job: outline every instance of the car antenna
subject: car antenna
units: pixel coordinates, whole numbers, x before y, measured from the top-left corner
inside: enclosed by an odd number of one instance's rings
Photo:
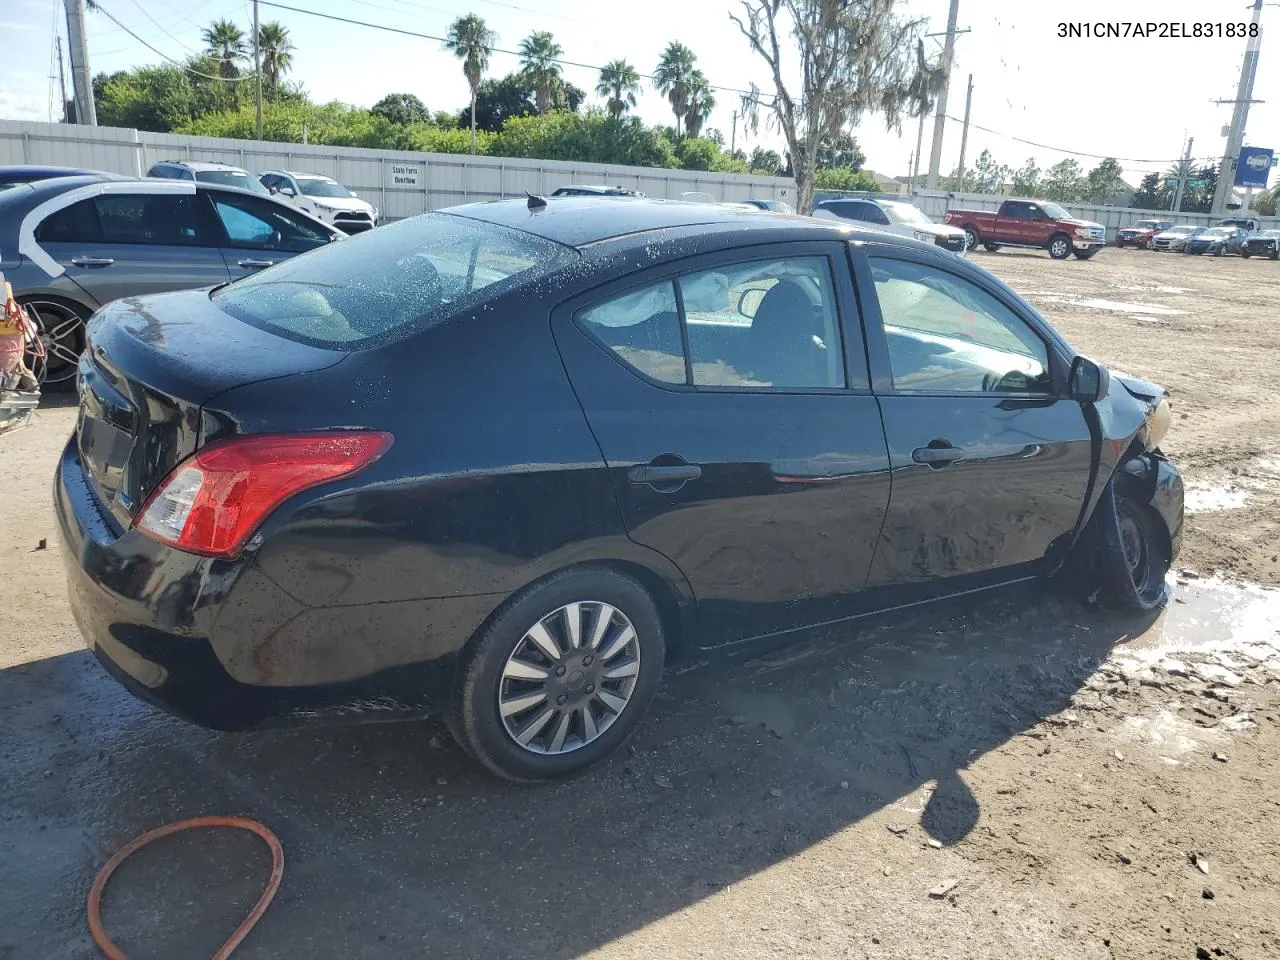
[[[527,200],[527,206],[530,211],[538,211],[546,208],[547,204],[547,200],[542,196],[526,192]]]

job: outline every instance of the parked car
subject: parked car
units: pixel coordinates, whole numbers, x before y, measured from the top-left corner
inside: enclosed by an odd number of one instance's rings
[[[1080,357],[1030,304],[990,273],[934,247],[812,219],[760,216],[713,205],[537,199],[466,205],[397,222],[218,289],[121,300],[97,313],[83,362],[81,417],[56,469],[55,500],[74,618],[107,670],[139,695],[200,723],[229,728],[361,711],[374,718],[436,708],[473,756],[503,777],[535,781],[569,774],[611,753],[635,730],[668,662],[781,642],[807,627],[1034,577],[1074,562],[1121,609],[1152,611],[1167,599],[1166,572],[1179,549],[1183,520],[1181,479],[1158,449],[1171,418],[1163,390]]]
[[[550,196],[557,197],[643,197],[644,194],[618,186],[596,185],[568,185],[556,189]]]
[[[1174,226],[1174,222],[1170,220],[1143,219],[1117,231],[1116,242],[1117,247],[1133,246],[1140,249],[1148,247],[1154,236],[1167,230]]]
[[[288,171],[267,171],[260,176],[260,181],[274,197],[282,199],[320,220],[329,223],[348,234],[353,234],[371,229],[378,224],[380,212],[373,204],[359,198],[355,193],[333,179],[322,175]]]
[[[13,285],[16,298],[39,326],[46,356],[31,361],[46,388],[69,389],[75,378],[77,361],[85,342],[85,322],[95,310],[116,298],[225,283],[345,235],[272,198],[204,183],[81,176],[42,181],[0,192],[0,270]]]
[[[105,178],[117,178],[117,175],[95,170],[57,166],[18,165],[14,166],[0,166],[0,191],[24,184],[45,180],[75,176],[99,176]]]
[[[1271,229],[1252,234],[1246,238],[1241,249],[1241,255],[1246,258],[1253,256],[1268,256],[1273,260],[1280,259],[1280,230]]]
[[[853,221],[867,224],[872,228],[934,244],[957,253],[963,253],[967,250],[966,234],[962,229],[935,223],[924,213],[910,203],[861,198],[823,200],[815,205],[813,217]]]
[[[1261,223],[1258,219],[1252,217],[1238,216],[1233,216],[1220,219],[1215,226],[1224,227],[1235,227],[1243,229],[1248,233],[1252,233],[1256,232],[1260,229]]]
[[[1251,234],[1242,227],[1216,226],[1205,230],[1201,233],[1187,239],[1184,246],[1184,254],[1209,254],[1217,256],[1241,253],[1245,239]]]
[[[1156,235],[1150,240],[1149,249],[1157,251],[1182,251],[1187,240],[1204,232],[1208,228],[1198,225],[1175,225]]]
[[[786,214],[794,214],[795,210],[793,206],[784,201],[778,200],[771,200],[750,198],[742,202],[770,212]]]
[[[193,181],[234,187],[265,195],[269,192],[252,174],[241,168],[218,162],[188,161],[164,161],[153,165],[147,173],[147,177]]]
[[[1003,246],[1045,248],[1053,259],[1064,259],[1074,254],[1078,259],[1088,260],[1105,244],[1105,228],[1099,223],[1075,218],[1056,202],[1012,199],[1004,201],[996,212],[959,209],[948,210],[943,222],[961,228],[967,233],[969,250],[980,244],[991,253]]]

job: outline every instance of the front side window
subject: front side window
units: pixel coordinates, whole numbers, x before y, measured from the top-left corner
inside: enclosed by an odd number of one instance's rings
[[[721,265],[628,292],[578,314],[579,323],[626,364],[659,382],[697,386],[767,389],[839,388],[846,385],[833,282],[825,257],[795,257]]]
[[[264,270],[216,291],[211,297],[221,309],[243,321],[296,340],[354,350],[471,308],[562,262],[565,248],[535,236],[491,224],[443,214],[426,214],[371,231]]]
[[[330,243],[331,235],[319,228],[293,215],[289,208],[275,202],[227,193],[216,193],[211,196],[216,214],[226,231],[231,246],[238,248],[301,253]]]
[[[196,211],[197,198],[193,195],[153,194],[114,194],[97,197],[95,202],[105,242],[124,244],[182,245],[189,246],[200,245],[206,241],[199,232]]]
[[[907,261],[876,257],[869,260],[886,333],[893,383],[895,390],[925,392],[984,392],[1044,394],[1052,391],[1046,344],[1027,324],[991,294],[971,282],[947,271]]]

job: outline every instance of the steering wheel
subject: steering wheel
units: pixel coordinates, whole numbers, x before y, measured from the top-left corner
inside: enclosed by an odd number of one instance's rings
[[[982,383],[982,392],[1002,392],[1026,390],[1029,385],[1027,376],[1023,372],[1015,370],[1001,375],[990,372],[984,375]]]

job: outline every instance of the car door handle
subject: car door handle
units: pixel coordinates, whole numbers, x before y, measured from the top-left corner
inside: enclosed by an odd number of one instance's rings
[[[72,258],[70,262],[74,265],[80,267],[104,267],[112,265],[115,259],[109,258],[105,258],[82,256]]]
[[[949,446],[928,446],[914,449],[912,455],[913,460],[918,463],[928,464],[932,467],[940,467],[961,459],[964,455],[964,451],[960,448]]]
[[[662,465],[649,464],[633,466],[628,471],[628,480],[634,484],[648,484],[662,492],[673,492],[689,480],[701,479],[703,469],[698,465],[683,463],[682,464]]]
[[[244,259],[238,261],[238,266],[249,269],[257,269],[269,267],[274,265],[276,261],[261,259]]]

